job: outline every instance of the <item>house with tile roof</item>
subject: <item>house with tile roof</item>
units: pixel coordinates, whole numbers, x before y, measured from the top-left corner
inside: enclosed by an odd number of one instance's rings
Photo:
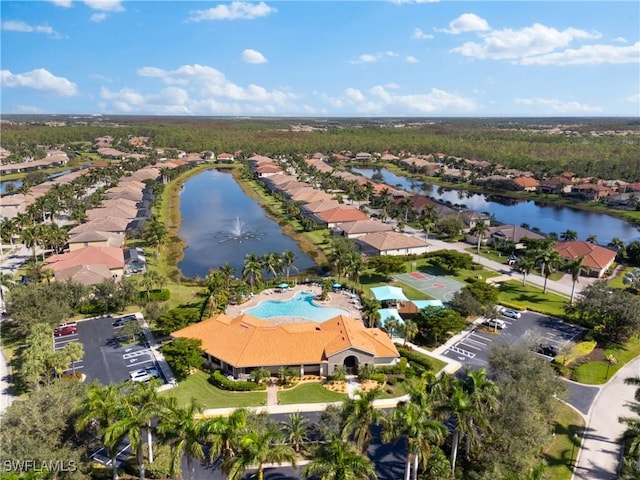
[[[342,204],[332,199],[327,200],[321,200],[313,202],[307,204],[302,206],[302,210],[306,213],[310,215],[332,209],[339,208]]]
[[[68,241],[69,249],[72,252],[88,246],[105,247],[113,247],[120,248],[124,245],[125,236],[123,233],[92,231],[88,231],[71,236]]]
[[[360,220],[352,222],[348,222],[342,223],[331,230],[334,235],[341,235],[350,238],[357,238],[367,234],[392,231],[393,227],[390,225],[377,220],[370,219],[366,220]]]
[[[425,241],[409,235],[393,231],[383,231],[364,235],[357,237],[356,242],[360,250],[364,255],[373,256],[390,255],[388,256],[400,255],[421,254],[427,252],[429,245]]]
[[[599,278],[603,277],[616,258],[617,252],[601,246],[584,241],[577,240],[572,241],[556,243],[553,247],[562,257],[568,260],[575,260],[584,256],[583,265],[589,269],[589,275],[598,277]]]
[[[267,368],[274,374],[282,367],[294,368],[302,375],[319,375],[326,376],[332,373],[340,366],[345,366],[351,374],[357,372],[358,367],[366,365],[383,366],[395,364],[399,357],[397,349],[386,333],[376,328],[365,328],[361,321],[341,315],[321,323],[313,322],[286,324],[276,324],[245,314],[232,318],[223,313],[172,333],[172,338],[189,338],[201,340],[202,349],[210,365],[221,369],[237,378],[246,378],[254,369]]]
[[[235,159],[234,155],[227,153],[221,153],[217,155],[216,156],[216,160],[219,162],[228,163],[232,163]]]
[[[45,268],[52,270],[56,276],[56,280],[59,278],[68,278],[69,275],[76,275],[82,268],[90,265],[95,266],[94,272],[104,272],[104,267],[108,268],[110,278],[119,279],[122,277],[124,270],[124,256],[121,248],[111,247],[105,247],[87,246],[71,252],[51,256],[45,260]]]
[[[365,220],[369,218],[365,213],[355,208],[346,206],[342,206],[313,214],[313,216],[316,220],[318,224],[322,225],[327,228],[331,228],[345,222],[350,222],[360,220]]]
[[[516,248],[524,248],[524,245],[521,243],[524,238],[534,239],[540,239],[544,238],[544,235],[537,233],[533,231],[514,224],[505,224],[497,226],[490,227],[487,233],[488,241],[489,244],[494,244],[503,241],[509,241],[514,242]],[[475,240],[471,240],[473,244],[477,242],[477,237]]]
[[[569,193],[571,190],[572,181],[564,177],[560,176],[557,176],[541,180],[539,185],[538,190],[543,193],[553,193],[551,194]]]
[[[309,203],[322,200],[329,200],[333,198],[333,196],[323,191],[315,189],[310,187],[306,188],[302,188],[294,193],[291,194],[291,200],[295,201],[299,201]]]
[[[124,219],[116,217],[103,217],[80,224],[70,230],[69,233],[72,236],[76,234],[93,231],[121,233],[122,234],[126,233],[128,224],[130,223],[130,219]]]
[[[581,198],[585,200],[596,201],[600,200],[614,193],[609,188],[602,185],[587,183],[582,183],[584,184],[575,185],[571,187],[570,195],[572,196]]]
[[[536,191],[541,183],[538,180],[532,177],[525,176],[521,176],[513,179],[513,183],[521,190],[526,191]]]

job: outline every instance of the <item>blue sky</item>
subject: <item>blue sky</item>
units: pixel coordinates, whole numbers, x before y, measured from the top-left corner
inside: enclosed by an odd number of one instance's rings
[[[1,1],[1,113],[40,113],[292,116],[640,116],[640,2],[477,1],[473,2],[425,0],[226,2],[83,0]]]

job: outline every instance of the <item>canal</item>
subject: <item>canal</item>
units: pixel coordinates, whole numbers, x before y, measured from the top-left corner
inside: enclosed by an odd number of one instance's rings
[[[235,275],[241,278],[245,255],[252,253],[260,255],[273,252],[282,253],[289,250],[295,253],[296,258],[291,272],[302,271],[315,265],[309,256],[302,252],[295,241],[283,233],[278,223],[267,217],[261,206],[252,198],[245,193],[230,173],[216,170],[207,170],[186,181],[181,193],[180,208],[182,219],[180,234],[187,246],[184,252],[184,257],[178,267],[186,277],[205,277],[212,268],[218,268],[227,261],[235,270]]]
[[[457,206],[488,213],[501,223],[520,225],[525,223],[546,233],[555,232],[559,234],[567,230],[576,231],[579,239],[584,240],[590,235],[596,235],[599,244],[607,245],[615,236],[626,243],[640,239],[640,231],[630,223],[605,214],[567,207],[544,204],[530,200],[520,200],[492,195],[479,194],[463,190],[449,189],[422,183],[406,177],[397,175],[387,169],[381,169],[380,172],[385,183],[393,187],[428,196],[452,206]],[[377,172],[373,169],[361,168],[353,168],[354,173],[370,178]]]

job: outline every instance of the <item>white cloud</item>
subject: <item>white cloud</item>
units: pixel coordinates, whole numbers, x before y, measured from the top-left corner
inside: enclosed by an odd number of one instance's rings
[[[619,43],[627,43],[627,39],[623,37],[619,36],[615,38],[614,37],[613,41]]]
[[[544,113],[551,114],[563,114],[586,113],[597,113],[602,111],[602,108],[598,106],[592,106],[574,101],[563,101],[558,99],[538,98],[519,98],[515,99],[515,104],[526,106],[540,106],[546,109]]]
[[[396,57],[399,55],[395,52],[391,51],[384,51],[386,52],[381,52],[374,54],[363,54],[358,57],[354,60],[351,60],[350,63],[353,64],[374,63],[380,61],[384,57]]]
[[[78,89],[76,84],[63,77],[58,77],[52,74],[46,69],[40,68],[21,74],[14,74],[8,70],[2,70],[0,73],[0,79],[3,87],[12,88],[30,88],[47,92],[61,96],[74,96],[79,94]]]
[[[90,8],[97,10],[115,12],[121,12],[125,10],[121,3],[121,0],[83,0],[85,4]]]
[[[482,59],[513,60],[549,53],[566,46],[576,39],[591,39],[600,37],[600,33],[591,33],[570,27],[562,31],[535,22],[532,26],[517,30],[509,29],[495,30],[483,35],[483,43],[467,42],[451,51],[465,56]]]
[[[265,58],[263,54],[253,49],[245,49],[242,53],[242,60],[246,63],[254,64],[258,64],[267,63],[267,59]]]
[[[21,21],[4,21],[1,25],[2,30],[9,31],[29,33],[41,33],[50,35],[59,36],[59,35],[52,27],[45,25],[30,25],[25,22]]]
[[[207,21],[248,19],[254,19],[267,16],[278,11],[275,8],[268,6],[265,2],[255,3],[236,1],[229,4],[221,4],[205,10],[195,10],[191,12],[188,20],[194,22]]]
[[[473,112],[477,108],[473,100],[434,88],[429,93],[403,95],[390,92],[388,86],[377,85],[364,94],[361,90],[350,88],[346,89],[341,97],[330,97],[326,96],[322,98],[337,108],[348,108],[360,114],[400,114],[404,115],[419,114],[429,114],[447,111]]]
[[[640,93],[636,93],[638,94],[628,96],[626,99],[628,102],[635,103],[640,103]]]
[[[62,7],[67,8],[71,7],[72,3],[72,0],[48,0],[52,3],[58,6]]]
[[[90,20],[92,22],[98,23],[104,21],[108,16],[106,13],[102,12],[100,13],[95,13],[91,15]]]
[[[558,52],[535,56],[522,58],[519,63],[523,65],[566,65],[589,64],[601,64],[608,63],[615,64],[640,63],[640,42],[636,42],[634,45],[626,46],[600,45],[586,45],[576,49],[568,49]]]
[[[486,20],[473,13],[464,13],[449,23],[449,28],[447,29],[437,30],[452,34],[457,34],[465,32],[482,31],[486,31],[490,30],[490,26]]]
[[[419,63],[419,61],[416,57],[412,56],[407,56],[406,58],[406,62],[409,63],[416,64],[414,63]]]
[[[413,39],[432,39],[435,37],[431,34],[425,34],[420,28],[416,28],[412,36]]]

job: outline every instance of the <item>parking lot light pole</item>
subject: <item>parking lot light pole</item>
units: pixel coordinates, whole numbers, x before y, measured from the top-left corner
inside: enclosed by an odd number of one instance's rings
[[[572,449],[571,462],[573,466],[573,472],[577,466],[577,459],[574,458],[575,451],[577,439],[578,439],[578,434],[574,432],[571,436],[572,445]]]

